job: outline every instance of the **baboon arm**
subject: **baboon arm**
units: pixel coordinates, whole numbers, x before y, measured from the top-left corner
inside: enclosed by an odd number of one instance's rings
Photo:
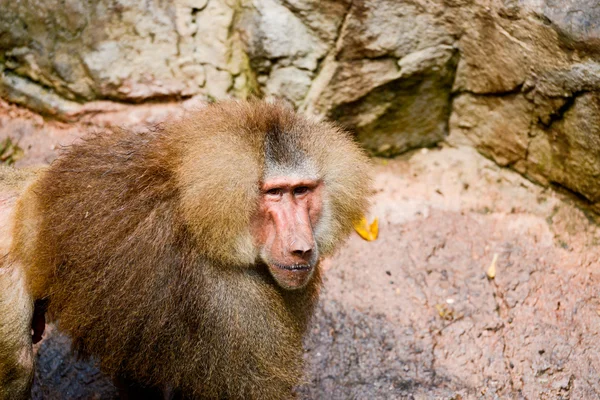
[[[28,399],[33,375],[33,363],[31,333],[31,321],[33,310],[32,300],[27,291],[23,272],[19,265],[0,265],[0,400],[17,399]]]
[[[9,251],[12,240],[12,230],[16,199],[30,176],[19,171],[4,167],[0,167],[0,400],[28,399],[30,395],[30,387],[32,382],[34,362],[33,364],[31,326],[33,310],[33,302],[26,283],[25,272],[22,264],[10,260]]]

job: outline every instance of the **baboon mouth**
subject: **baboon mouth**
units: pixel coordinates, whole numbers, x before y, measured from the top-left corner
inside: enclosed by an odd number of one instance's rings
[[[306,286],[313,274],[314,265],[308,264],[292,264],[288,265],[272,263],[268,263],[268,267],[269,271],[279,286],[287,290],[291,290],[300,289]]]
[[[307,264],[302,264],[286,265],[274,264],[274,266],[280,269],[291,271],[307,271],[309,270],[313,267]]]

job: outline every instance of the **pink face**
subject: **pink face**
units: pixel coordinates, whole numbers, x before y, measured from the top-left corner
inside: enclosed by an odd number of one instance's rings
[[[291,290],[304,287],[310,279],[319,257],[313,231],[320,218],[322,209],[322,182],[316,180],[281,177],[270,179],[262,184],[258,211],[252,221],[252,234],[261,250],[260,255],[263,261],[276,281],[282,288]]]

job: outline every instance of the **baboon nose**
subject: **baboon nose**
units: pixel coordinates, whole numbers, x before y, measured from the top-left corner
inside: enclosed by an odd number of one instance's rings
[[[303,257],[301,258],[306,259],[310,257],[312,253],[312,248],[310,245],[306,244],[305,245],[299,246],[294,246],[294,250],[292,250],[292,254],[296,256]]]

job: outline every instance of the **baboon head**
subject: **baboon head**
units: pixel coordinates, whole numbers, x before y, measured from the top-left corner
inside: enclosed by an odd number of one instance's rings
[[[230,102],[210,106],[207,110],[201,111],[182,128],[186,131],[183,150],[184,158],[179,176],[183,190],[182,205],[185,217],[205,252],[219,262],[247,265],[265,264],[278,285],[285,289],[296,289],[304,287],[310,279],[320,257],[331,253],[339,242],[345,238],[351,229],[353,221],[365,211],[367,205],[368,175],[366,158],[347,133],[330,124],[314,121],[296,114],[281,104],[262,103],[259,108],[254,104]]]

